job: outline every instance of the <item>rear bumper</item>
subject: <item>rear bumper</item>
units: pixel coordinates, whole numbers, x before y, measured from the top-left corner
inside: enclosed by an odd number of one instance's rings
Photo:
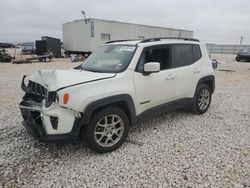
[[[30,104],[25,102],[26,101],[22,101],[20,104],[20,109],[23,119],[22,125],[23,123],[23,125],[30,134],[36,139],[40,141],[54,143],[73,143],[78,141],[81,128],[81,119],[75,119],[72,129],[69,133],[63,134],[48,134],[46,130],[46,125],[41,111],[37,108],[33,107],[30,107]],[[60,126],[60,125],[61,124],[57,125]]]

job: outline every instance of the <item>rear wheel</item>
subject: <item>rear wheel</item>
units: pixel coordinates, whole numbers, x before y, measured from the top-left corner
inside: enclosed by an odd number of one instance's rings
[[[206,84],[202,84],[198,89],[194,99],[194,102],[192,106],[192,111],[196,114],[204,114],[208,109],[210,105],[212,96],[211,88],[207,85]]]
[[[48,58],[45,58],[46,63],[47,62],[50,62],[50,58],[46,57]]]
[[[128,134],[129,128],[129,121],[127,116],[125,112],[119,108],[115,107],[109,107],[104,109],[103,109],[96,113],[92,118],[89,124],[85,126],[83,130],[82,135],[83,140],[87,147],[88,147],[92,150],[97,152],[100,153],[110,152],[115,150],[121,146],[126,139]]]

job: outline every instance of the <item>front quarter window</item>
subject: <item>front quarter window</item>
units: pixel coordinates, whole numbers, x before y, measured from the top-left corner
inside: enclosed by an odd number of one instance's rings
[[[124,45],[107,45],[105,46],[101,46],[94,51],[81,66],[83,70],[95,72],[112,73],[116,73],[121,72],[125,70],[129,64],[134,54],[136,46]]]

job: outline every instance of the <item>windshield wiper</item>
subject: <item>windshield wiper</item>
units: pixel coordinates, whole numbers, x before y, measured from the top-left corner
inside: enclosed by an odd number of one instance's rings
[[[104,73],[102,71],[90,69],[81,69],[83,70],[93,72]]]
[[[79,65],[79,66],[72,68],[74,69],[78,69],[83,70],[82,65]]]

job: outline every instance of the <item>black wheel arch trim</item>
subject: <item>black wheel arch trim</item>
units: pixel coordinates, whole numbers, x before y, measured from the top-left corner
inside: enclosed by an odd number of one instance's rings
[[[209,76],[205,76],[199,79],[198,83],[197,83],[195,92],[194,97],[195,97],[198,91],[199,86],[204,83],[208,81],[212,81],[212,85],[211,92],[214,93],[215,89],[215,79],[214,75],[207,75]]]
[[[83,115],[81,124],[83,125],[89,123],[91,118],[94,111],[100,108],[110,105],[118,103],[124,103],[128,106],[125,106],[128,108],[128,112],[124,112],[126,113],[130,113],[128,114],[130,121],[131,124],[135,124],[137,122],[135,106],[133,100],[131,96],[127,94],[119,94],[121,95],[116,95],[108,97],[103,98],[90,103],[83,111]]]

